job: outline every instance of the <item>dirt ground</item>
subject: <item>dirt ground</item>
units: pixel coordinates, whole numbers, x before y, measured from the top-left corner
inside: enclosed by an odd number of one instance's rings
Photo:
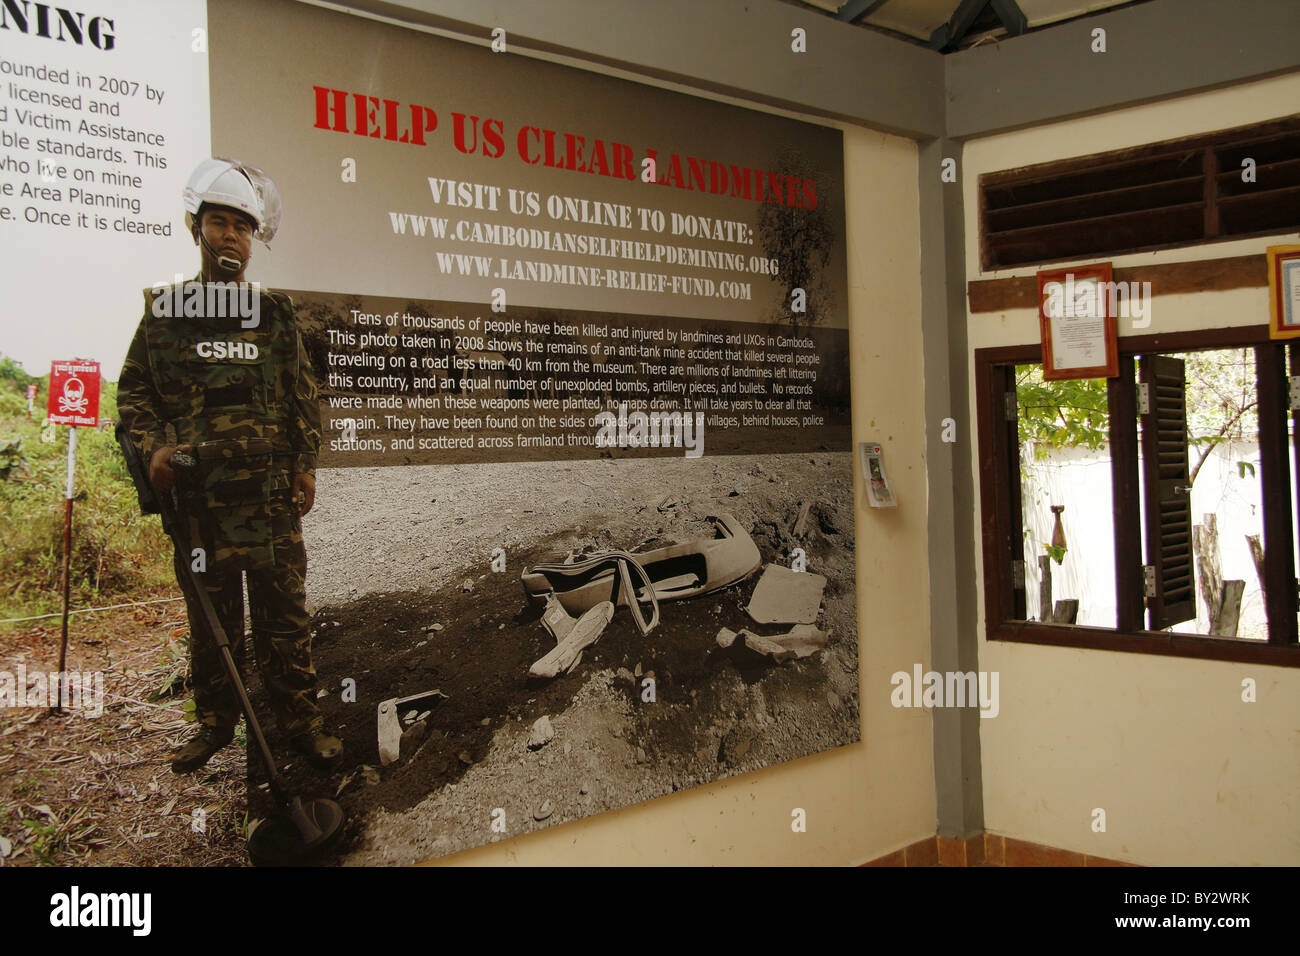
[[[723,456],[704,462],[682,458],[331,470],[318,479],[319,514],[308,529],[309,589],[317,609],[314,659],[322,678],[322,708],[347,747],[342,768],[327,782],[294,765],[289,776],[305,793],[338,798],[351,820],[336,859],[347,864],[412,863],[614,808],[859,740],[856,619],[850,454]],[[793,547],[805,548],[809,570],[828,577],[818,625],[830,635],[826,649],[807,659],[777,664],[745,648],[721,649],[713,640],[721,626],[777,634],[785,627],[756,627],[743,610],[759,576],[697,600],[661,604],[662,625],[643,639],[623,608],[574,672],[549,682],[530,682],[526,671],[553,646],[518,582],[522,567],[611,547],[640,550],[715,534],[708,516],[730,512],[751,532],[764,561],[788,564]],[[447,695],[409,735],[398,763],[378,765],[375,709],[381,700],[435,689]],[[536,751],[526,745],[533,722],[547,715],[556,736]],[[804,501],[812,503],[806,530],[798,540],[789,532]],[[489,567],[494,548],[505,549],[507,570],[498,574]],[[343,679],[356,680],[356,702],[342,700]],[[643,700],[646,675],[654,679],[654,701]]]
[[[185,778],[172,773],[167,762],[171,753],[193,733],[193,724],[184,720],[184,694],[154,701],[149,698],[184,674],[181,638],[187,632],[182,603],[172,602],[72,616],[66,667],[71,671],[103,671],[104,707],[99,717],[86,710],[50,716],[46,709],[0,709],[0,865],[235,865],[245,863],[244,840],[247,785],[244,750],[235,744],[221,752],[201,771]],[[14,675],[20,661],[29,671],[57,671],[60,636],[59,618],[0,631],[0,668]]]
[[[411,864],[859,740],[851,455],[821,452],[775,455],[322,470],[316,509],[304,524],[311,564],[308,579],[322,709],[347,746],[342,765],[327,778],[287,753],[268,712],[262,718],[292,790],[339,800],[350,818],[335,852],[320,863]],[[194,729],[183,717],[186,692],[150,699],[177,675],[185,626],[182,604],[168,603],[74,617],[68,668],[105,671],[106,706],[102,717],[53,716],[25,709],[0,711],[0,865],[71,863],[118,865],[243,865],[245,832],[268,808],[260,766],[247,763],[242,734],[201,771],[185,778],[171,773],[166,760]],[[518,580],[523,566],[610,547],[634,550],[715,534],[708,515],[730,512],[750,531],[766,564],[804,547],[809,570],[828,577],[818,624],[830,637],[826,648],[810,658],[777,664],[741,647],[722,650],[713,640],[720,626],[778,632],[752,624],[743,610],[759,576],[698,600],[662,604],[660,627],[642,639],[623,608],[573,673],[542,684],[528,680],[527,669],[552,646]],[[447,695],[407,738],[399,762],[379,766],[375,709],[380,700],[437,688]],[[57,667],[58,619],[0,630],[0,667]],[[556,735],[537,751],[526,744],[533,721],[547,715]],[[790,532],[801,502],[811,502],[807,531],[797,540]],[[506,572],[491,571],[492,551],[506,550]],[[356,681],[355,702],[343,700],[344,678]],[[655,700],[643,700],[646,677],[654,679]],[[255,700],[261,692],[255,671],[248,680]]]

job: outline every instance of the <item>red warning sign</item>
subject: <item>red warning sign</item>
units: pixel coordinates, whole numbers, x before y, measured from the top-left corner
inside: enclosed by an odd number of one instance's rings
[[[47,403],[47,421],[52,424],[94,427],[98,425],[98,417],[100,393],[100,367],[98,362],[78,360],[63,362],[53,361]]]

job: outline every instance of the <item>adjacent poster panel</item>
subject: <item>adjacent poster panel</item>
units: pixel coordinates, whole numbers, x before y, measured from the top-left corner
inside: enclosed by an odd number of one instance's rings
[[[191,170],[209,153],[208,68],[205,3],[200,0],[115,0],[92,11],[63,10],[48,4],[4,4],[0,11],[0,240],[3,244],[4,306],[7,313],[0,350],[37,374],[56,359],[66,359],[69,343],[116,376],[142,309],[141,289],[158,281],[172,282],[176,270],[194,270],[193,243],[178,215],[178,197]]]
[[[270,248],[255,246],[249,277],[291,296],[320,389],[323,433],[315,508],[303,522],[319,705],[346,746],[342,766],[326,778],[290,758],[289,783],[305,795],[338,798],[350,821],[336,858],[345,863],[411,862],[492,842],[859,740],[842,144],[839,132],[539,61],[513,52],[509,32],[473,44],[288,0],[213,0],[207,3],[122,4],[112,29],[120,55],[83,64],[76,45],[6,33],[1,80],[49,97],[24,106],[71,124],[55,138],[121,152],[76,164],[96,173],[94,201],[70,174],[60,197],[5,194],[4,240],[17,268],[3,295],[14,315],[37,312],[74,261],[87,296],[42,324],[5,324],[0,350],[37,365],[76,341],[114,377],[140,315],[140,289],[196,272],[199,257],[183,227],[180,191],[189,172],[209,152],[260,166],[280,185],[285,217]],[[32,171],[5,174],[13,189],[38,188],[40,148],[5,143]],[[32,124],[10,93],[0,131],[34,139]],[[266,809],[264,791],[249,787],[253,816]],[[98,100],[121,109],[108,120],[93,116]],[[153,151],[119,141],[151,135]]]

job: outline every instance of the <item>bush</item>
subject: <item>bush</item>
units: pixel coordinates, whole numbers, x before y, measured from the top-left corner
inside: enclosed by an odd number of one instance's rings
[[[56,610],[61,606],[67,427],[54,427],[54,442],[42,441],[43,401],[49,379],[42,380],[38,409],[29,423],[26,417],[25,386],[30,379],[12,360],[0,358],[0,529],[0,617],[16,617]],[[133,487],[111,430],[79,428],[70,575],[73,606],[99,602],[110,603],[148,597],[172,583],[171,547],[156,516],[141,516]],[[116,419],[116,384],[106,383],[100,405],[100,419]]]

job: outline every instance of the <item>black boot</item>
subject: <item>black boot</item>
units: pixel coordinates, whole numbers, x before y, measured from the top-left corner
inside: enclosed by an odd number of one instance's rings
[[[194,737],[183,746],[171,759],[171,769],[178,774],[191,773],[205,765],[216,752],[228,744],[233,739],[233,731],[228,728],[218,728],[202,725]]]

